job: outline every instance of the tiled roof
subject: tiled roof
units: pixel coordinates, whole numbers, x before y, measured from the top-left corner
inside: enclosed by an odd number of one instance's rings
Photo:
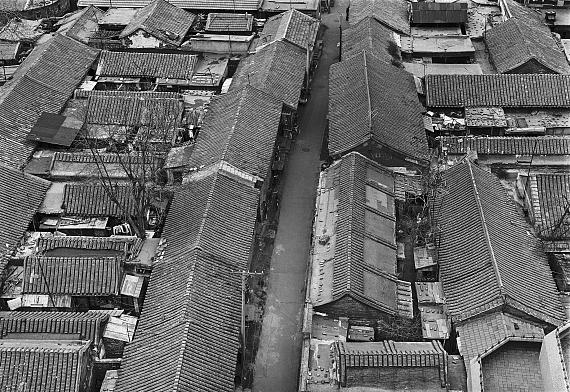
[[[516,210],[515,206],[497,177],[466,160],[445,172],[446,188],[441,200],[441,210],[438,215],[438,225],[441,231],[439,242],[439,256],[440,274],[450,314],[456,321],[468,319],[488,310],[505,306],[552,324],[557,325],[565,318],[546,255],[542,252],[538,240],[528,233],[529,227]]]
[[[509,137],[497,137],[477,136],[473,137],[457,136],[446,136],[439,138],[442,147],[445,147],[448,154],[466,154],[468,150],[477,151],[478,155],[524,155],[528,156],[533,155],[537,156],[544,155],[570,155],[570,138],[565,136]]]
[[[209,32],[251,32],[253,27],[253,14],[245,13],[240,14],[230,13],[219,13],[213,12],[208,14],[205,30]]]
[[[135,200],[132,196],[132,187],[128,185],[115,185],[111,191],[112,195],[116,202],[110,197],[105,187],[100,184],[66,184],[64,192],[64,208],[66,215],[73,215],[85,217],[102,216],[123,217],[127,214],[134,215],[136,212]]]
[[[21,47],[21,43],[20,42],[16,42],[0,41],[0,60],[15,60],[18,53]]]
[[[136,13],[134,17],[121,33],[119,38],[125,38],[139,30],[142,30],[167,43],[177,46],[181,44],[192,25],[196,17],[194,14],[189,13],[165,0],[154,0]]]
[[[78,236],[53,236],[51,237],[42,237],[37,240],[37,246],[40,252],[44,252],[61,248],[71,248],[73,249],[115,251],[125,253],[130,256],[136,256],[142,247],[143,243],[142,239],[135,237],[100,237]]]
[[[371,16],[387,27],[401,34],[410,35],[410,18],[409,13],[410,3],[405,0],[363,0],[351,4],[350,11],[350,23],[352,24],[360,22],[363,19]]]
[[[485,75],[427,75],[425,79],[426,91],[426,102],[428,107],[513,107],[570,107],[570,75],[536,74],[489,74]]]
[[[94,36],[98,32],[99,28],[98,21],[103,16],[103,12],[97,8],[91,6],[82,10],[64,17],[55,24],[60,27],[57,32],[84,44],[88,44],[90,38]]]
[[[393,32],[372,17],[366,17],[350,28],[343,30],[342,45],[341,55],[343,59],[348,59],[365,51],[388,63],[392,63],[394,57],[390,52],[389,46],[392,46],[394,53],[397,55],[396,60],[401,60],[400,54],[400,50],[393,37]]]
[[[535,225],[540,236],[551,238],[570,238],[570,174],[536,174],[531,177],[531,194],[534,213]]]
[[[182,79],[186,80],[191,79],[196,67],[197,61],[197,56],[193,55],[172,53],[154,53],[118,52],[102,51],[97,70],[97,75],[102,76],[129,77],[142,77],[163,78]]]
[[[461,24],[467,22],[468,8],[468,3],[466,2],[445,3],[435,2],[411,2],[411,22],[414,24]]]
[[[118,293],[122,277],[121,259],[113,257],[27,257],[24,263],[23,294],[32,294],[62,295],[83,296],[99,296],[114,295]]]
[[[10,334],[29,334],[30,338],[34,339],[33,335],[50,334],[76,335],[75,339],[86,341],[89,340],[97,345],[103,332],[102,324],[106,322],[108,318],[107,314],[96,312],[71,312],[33,311],[4,311],[0,313],[0,339],[5,337]]]
[[[394,197],[394,175],[386,169],[357,153],[349,153],[322,173],[319,200],[318,222],[315,227],[315,238],[320,238],[314,245],[313,253],[323,273],[319,278],[320,293],[314,295],[314,307],[338,300],[347,295],[389,314],[397,314],[407,317],[412,317],[412,300],[410,283],[398,280],[396,276],[395,204]],[[336,218],[334,224],[327,226],[333,212]],[[331,206],[331,199],[336,202]]]
[[[392,65],[384,63],[371,54],[364,52],[362,54],[332,65],[330,69],[329,116],[330,125],[329,148],[331,155],[343,153],[372,139],[400,153],[413,158],[426,159],[428,150],[422,115],[424,109],[418,100],[415,83],[412,75]]]
[[[31,175],[25,174],[12,168],[0,164],[0,243],[4,251],[12,250],[17,244],[30,224],[35,213],[41,205],[45,195],[50,186],[50,182]],[[0,273],[2,273],[4,266],[0,259]]]
[[[319,27],[319,21],[294,9],[276,15],[267,19],[259,38],[259,45],[263,45],[278,40],[285,40],[305,50],[306,50],[308,45],[313,45],[316,39]]]
[[[439,366],[445,364],[446,353],[439,341],[434,340],[430,342],[396,342],[392,341],[372,342],[347,342],[341,341],[335,342],[335,348],[341,359],[341,363],[347,367],[393,367],[391,366],[414,367]]]
[[[34,148],[35,142],[26,141],[27,135],[43,112],[58,114],[62,109],[74,90],[84,78],[99,51],[79,43],[57,33],[53,38],[35,48],[15,72],[12,79],[3,86],[0,92],[0,162],[19,168],[25,164]]]
[[[233,77],[232,83],[229,91],[233,91],[249,85],[272,95],[286,104],[297,109],[299,99],[305,76],[306,58],[306,53],[293,45],[286,42],[277,41],[259,50],[255,53],[241,60],[237,70]]]
[[[240,308],[240,278],[237,272],[247,268],[255,223],[259,191],[217,172],[190,184],[176,194],[165,225],[163,236],[168,242],[163,260],[155,264],[146,296],[145,304],[134,341],[127,345],[115,392],[139,392],[153,390],[186,391],[231,391],[234,387],[234,375],[239,342]]]
[[[182,102],[177,94],[170,93],[142,92],[120,92],[122,93],[102,94],[90,94],[88,98],[87,111],[85,121],[91,124],[122,125],[148,125],[155,124],[161,127],[174,127],[181,118],[182,110]]]
[[[213,98],[210,103],[208,111],[204,118],[201,130],[188,164],[189,167],[198,168],[212,164],[220,161],[224,161],[250,174],[264,178],[269,171],[273,156],[273,149],[277,138],[283,103],[270,95],[250,86]]]
[[[82,369],[88,366],[89,356],[89,342],[68,340],[36,340],[4,339],[0,342],[0,383],[3,391],[34,392],[80,392],[86,387],[85,382],[86,375]]]
[[[168,0],[171,4],[177,7],[185,9],[210,11],[211,10],[226,10],[231,11],[235,10],[240,11],[258,11],[261,5],[261,0],[218,0],[214,2],[210,0]],[[151,3],[153,0],[112,0],[112,6],[118,8],[141,8]],[[109,7],[109,0],[78,0],[78,7],[83,7],[91,5],[99,7]]]
[[[510,72],[530,61],[536,61],[546,68],[550,69],[555,73],[570,74],[570,66],[562,49],[553,37],[549,27],[545,25],[538,15],[530,15],[523,18],[513,17],[488,30],[485,35],[485,41],[494,65],[499,73]]]
[[[460,342],[459,350],[464,359],[465,363],[468,365],[471,359],[483,354],[488,350],[508,338],[516,339],[542,339],[544,336],[543,328],[540,326],[502,312],[494,312],[465,322],[456,326]]]

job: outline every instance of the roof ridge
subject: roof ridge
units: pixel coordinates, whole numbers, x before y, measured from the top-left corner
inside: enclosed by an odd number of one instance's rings
[[[350,164],[351,168],[349,176],[350,181],[350,185],[348,194],[349,198],[348,202],[350,217],[348,221],[348,226],[347,231],[348,235],[347,260],[348,260],[347,267],[348,269],[347,274],[348,280],[346,289],[350,292],[351,291],[352,271],[353,269],[351,268],[353,260],[351,260],[352,254],[353,239],[352,237],[353,225],[354,213],[355,175],[356,171],[352,169],[356,166],[356,161],[355,156],[352,156]]]
[[[363,53],[364,71],[364,77],[366,89],[368,108],[368,117],[369,127],[368,131],[369,135],[373,135],[373,129],[372,131],[373,126],[372,122],[373,118],[372,113],[372,106],[371,102],[370,89],[368,75],[368,70],[366,58],[367,54],[366,49],[364,49],[362,53]]]
[[[472,183],[474,194],[479,216],[481,221],[483,231],[485,238],[486,245],[490,254],[491,258],[491,262],[496,279],[499,286],[499,289],[502,301],[505,302],[505,296],[506,296],[499,268],[492,245],[485,215],[482,205],[477,185],[475,179],[473,171],[472,164],[469,160],[465,160],[470,173],[470,178]]]
[[[206,220],[212,203],[213,197],[217,182],[219,174],[216,172],[212,174],[213,176],[212,183],[210,188],[202,216],[200,226],[196,238],[195,242],[189,250],[203,250],[200,245],[202,237],[203,232],[206,224]]]
[[[224,147],[221,156],[221,160],[227,162],[226,155],[228,153],[230,142],[233,138],[237,125],[238,120],[247,94],[250,87],[250,85],[246,85],[240,93],[239,92],[240,96],[238,100],[238,106],[233,119],[233,124],[230,131],[228,136],[226,139]]]

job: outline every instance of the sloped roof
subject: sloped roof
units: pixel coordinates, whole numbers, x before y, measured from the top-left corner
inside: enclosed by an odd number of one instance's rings
[[[343,31],[341,54],[343,59],[348,59],[356,55],[360,55],[364,51],[373,55],[387,63],[391,63],[394,58],[390,51],[396,54],[396,60],[401,60],[400,54],[400,50],[393,37],[393,32],[372,17],[367,17],[351,27]]]
[[[465,154],[469,151],[476,151],[480,155],[524,155],[529,156],[570,155],[570,137],[564,136],[551,136],[519,137],[509,136],[499,137],[477,136],[443,136],[438,138],[442,147],[445,147],[448,154]]]
[[[276,141],[279,128],[283,103],[274,97],[251,86],[245,86],[244,88],[213,98],[210,103],[208,112],[204,117],[201,130],[190,159],[188,166],[192,168],[200,168],[220,161],[224,161],[250,174],[264,178],[269,171],[273,155],[273,148]]]
[[[251,32],[253,27],[253,14],[245,13],[238,14],[234,13],[225,13],[213,12],[208,14],[205,30],[209,32]]]
[[[313,246],[314,264],[318,264],[322,273],[315,277],[318,281],[313,280],[313,287],[320,287],[311,296],[315,307],[327,304],[348,295],[368,305],[393,315],[398,314],[405,317],[412,317],[411,283],[398,280],[396,276],[396,260],[394,175],[388,170],[359,154],[354,152],[344,156],[322,173],[321,177],[317,216],[314,236],[316,240]]]
[[[235,10],[240,11],[258,11],[261,5],[261,0],[218,0],[214,2],[210,0],[168,0],[171,4],[179,8],[197,10],[226,10],[231,11]],[[141,8],[150,4],[153,0],[112,0],[112,6],[118,8]],[[109,7],[109,0],[78,0],[78,7],[85,7],[91,5],[99,7]]]
[[[436,366],[445,365],[445,358],[447,355],[440,342],[436,340],[429,342],[397,342],[391,341],[373,342],[349,342],[339,341],[335,342],[336,350],[341,358],[341,363],[347,367],[379,367],[388,366],[415,367]]]
[[[269,94],[282,101],[289,106],[297,108],[299,99],[305,76],[306,58],[306,53],[297,47],[287,42],[277,41],[260,49],[255,53],[241,60],[236,72],[233,77],[229,91],[234,91],[248,85],[252,86]]]
[[[530,189],[534,213],[535,225],[539,235],[543,237],[564,238],[570,238],[570,174],[561,173],[555,174],[556,173],[544,174],[531,175]],[[570,156],[570,149],[566,151]]]
[[[16,246],[31,222],[34,215],[41,205],[45,195],[50,186],[50,182],[28,174],[25,174],[10,167],[0,164],[0,243],[4,251],[11,250]],[[0,257],[0,274],[3,270],[4,266]]]
[[[263,45],[278,40],[284,40],[293,44],[306,51],[308,45],[313,45],[316,39],[319,27],[319,21],[299,11],[293,9],[268,18],[259,37],[259,45]]]
[[[413,158],[426,159],[428,150],[422,115],[424,108],[419,102],[413,76],[405,71],[382,61],[364,50],[361,54],[331,66],[330,71],[329,104],[329,150],[331,155],[343,153],[372,139],[398,152]]]
[[[542,252],[538,240],[527,232],[529,227],[516,210],[514,204],[502,186],[498,178],[466,160],[445,172],[446,187],[442,196],[438,222],[441,232],[439,242],[439,255],[440,274],[450,314],[457,321],[466,320],[486,311],[507,306],[556,326],[565,318],[546,255]]]
[[[103,325],[107,320],[109,316],[106,314],[98,312],[48,312],[44,311],[40,312],[32,311],[2,311],[0,314],[0,339],[5,337],[9,334],[29,334],[30,338],[34,340],[34,335],[39,334],[52,334],[77,335],[77,339],[86,341],[90,340],[97,345],[103,332]]]
[[[18,67],[11,80],[4,85],[0,91],[0,163],[4,163],[17,168],[21,168],[25,164],[34,148],[35,142],[27,141],[26,137],[43,112],[58,114],[63,108],[75,89],[81,82],[100,51],[98,51],[57,33],[53,38],[35,48],[22,64]]]
[[[146,6],[137,11],[134,17],[121,33],[118,37],[122,38],[127,37],[140,29],[167,43],[177,46],[181,44],[194,21],[196,16],[164,0],[154,0]]]
[[[470,360],[483,354],[498,344],[510,338],[514,340],[533,339],[542,339],[544,336],[543,328],[540,326],[514,316],[500,312],[494,312],[467,321],[456,326],[460,341],[459,350],[468,368]]]
[[[0,379],[2,383],[2,389],[7,391],[36,392],[41,384],[41,392],[57,392],[61,391],[80,392],[84,388],[83,384],[86,380],[81,379],[83,368],[89,360],[89,342],[70,340],[37,340],[4,339],[0,341],[0,358],[2,358],[2,366],[0,366]]]
[[[124,91],[105,94],[89,94],[87,108],[85,119],[86,123],[93,124],[118,125],[154,125],[166,128],[174,126],[180,118],[183,110],[181,96],[175,93],[143,92],[135,92]]]
[[[410,18],[409,14],[410,2],[403,0],[363,0],[351,4],[350,15],[350,23],[354,24],[359,22],[363,19],[371,16],[387,27],[401,34],[410,35]]]
[[[570,107],[570,75],[536,74],[487,74],[485,75],[429,75],[425,77],[426,101],[427,107],[509,107],[513,108],[522,107],[556,107],[565,108]]]
[[[513,17],[488,30],[485,35],[485,40],[494,65],[499,73],[505,73],[510,72],[530,61],[536,61],[546,68],[550,69],[554,73],[566,74],[570,73],[570,66],[563,51],[554,38],[548,26],[544,24],[538,14],[521,17]]]
[[[240,277],[238,272],[247,268],[253,237],[259,191],[221,173],[215,173],[191,183],[176,194],[166,221],[163,236],[168,242],[163,259],[154,265],[144,307],[134,341],[126,347],[115,392],[139,392],[151,390],[188,391],[233,391],[236,359],[239,346],[240,310]]]
[[[442,2],[411,2],[411,22],[414,24],[459,24],[467,22],[468,8],[468,2],[462,2],[444,3]]]
[[[127,214],[134,215],[136,212],[135,200],[132,196],[132,186],[126,185],[116,185],[110,191],[115,199],[122,207],[121,209],[112,199],[109,195],[106,188],[102,184],[77,183],[75,184],[65,184],[63,204],[66,215],[73,215],[85,217],[102,216],[123,217]]]
[[[155,52],[149,53],[123,52],[117,52],[103,51],[102,50],[96,74],[100,76],[135,77],[146,77],[163,78],[182,79],[186,80],[191,79],[197,65],[198,57],[195,55],[172,53],[159,53]]]
[[[53,236],[51,237],[42,237],[37,240],[37,246],[40,252],[47,252],[51,250],[62,248],[82,249],[87,251],[100,250],[107,251],[109,250],[124,253],[129,257],[136,256],[143,246],[143,240],[137,237],[101,237],[79,236]]]
[[[88,44],[90,38],[94,36],[99,30],[98,22],[103,17],[103,12],[95,7],[91,6],[84,9],[64,17],[56,23],[56,26],[60,26],[57,32],[71,38],[84,44]]]
[[[121,259],[113,257],[40,257],[30,256],[24,261],[23,294],[67,295],[78,296],[102,296],[118,294],[122,278],[122,272]]]

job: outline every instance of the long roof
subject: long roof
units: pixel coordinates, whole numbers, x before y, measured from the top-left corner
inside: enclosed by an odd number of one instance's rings
[[[395,177],[393,173],[354,151],[333,164],[321,174],[320,192],[318,200],[318,210],[315,227],[314,263],[319,265],[322,274],[316,275],[312,285],[315,289],[311,296],[315,307],[336,301],[347,295],[366,304],[389,314],[412,317],[411,287],[409,283],[398,280],[396,276],[395,203]],[[330,216],[334,212],[335,217]]]
[[[39,340],[1,339],[0,344],[0,356],[2,360],[0,368],[0,384],[5,391],[34,392],[38,391],[47,392],[78,392],[83,391],[86,379],[82,369],[89,364],[89,342],[72,340]]]
[[[542,74],[488,74],[484,75],[427,75],[425,79],[427,107],[509,107],[513,108],[522,107],[537,107],[566,108],[570,107],[570,75]]]
[[[253,28],[253,14],[247,13],[232,13],[212,12],[208,14],[205,30],[209,32],[217,32],[221,33],[236,32],[251,32]]]
[[[365,51],[388,63],[392,63],[393,59],[401,61],[400,50],[394,39],[392,31],[372,17],[367,17],[351,27],[343,31],[341,55],[343,59],[348,59]]]
[[[21,338],[23,333],[33,339],[39,335],[48,334],[69,335],[76,338],[85,341],[89,340],[97,345],[103,332],[103,325],[109,317],[108,315],[100,312],[61,312],[43,311],[39,312],[35,311],[2,311],[0,314],[0,339],[5,337],[10,334],[18,334]]]
[[[22,64],[18,68],[14,74],[13,79],[6,83],[0,91],[0,163],[4,163],[20,169],[27,161],[36,143],[25,140],[28,134],[43,112],[59,114],[74,91],[84,78],[99,52],[72,39],[57,34],[51,39],[35,48]]]
[[[351,4],[350,11],[350,22],[351,24],[360,22],[363,19],[371,16],[390,29],[401,34],[410,35],[410,22],[409,9],[411,3],[405,0],[363,0]]]
[[[196,16],[164,0],[154,0],[146,6],[138,10],[134,17],[120,34],[119,38],[125,38],[139,30],[142,30],[171,45],[180,46],[195,20]]]
[[[210,0],[168,0],[171,4],[179,8],[195,10],[212,10],[245,11],[253,11],[257,12],[261,5],[262,0],[218,0],[214,2]],[[78,7],[85,7],[91,5],[99,7],[130,8],[141,8],[146,6],[154,0],[78,0]]]
[[[287,42],[277,41],[260,49],[255,53],[241,60],[236,72],[233,77],[229,92],[250,85],[272,95],[289,106],[297,108],[299,99],[305,76],[306,52]]]
[[[526,137],[502,136],[495,137],[483,136],[443,136],[438,138],[440,142],[441,146],[445,148],[448,154],[461,155],[465,154],[469,151],[475,151],[480,155],[493,155],[558,156],[570,155],[570,137],[566,136],[548,136]]]
[[[41,205],[45,195],[50,186],[50,182],[28,174],[23,173],[10,167],[0,164],[0,243],[5,251],[13,249],[24,234],[32,220],[33,216]],[[4,266],[0,256],[0,273],[2,273]]]
[[[213,98],[210,103],[208,112],[204,117],[201,130],[188,164],[192,168],[199,168],[223,161],[249,174],[265,178],[272,162],[273,152],[279,129],[283,103],[272,96],[251,86],[245,86],[244,88]]]
[[[533,12],[524,12],[519,16],[510,18],[489,30],[485,34],[485,40],[494,65],[499,73],[505,73],[513,71],[522,65],[533,60],[556,73],[566,74],[570,72],[570,66],[562,49],[553,37],[549,27],[543,22],[539,15]],[[509,7],[519,7],[526,8],[512,1]]]
[[[565,318],[546,255],[542,252],[538,240],[529,233],[529,227],[516,210],[515,206],[497,177],[466,160],[445,172],[446,185],[440,202],[441,206],[437,216],[440,229],[439,254],[440,274],[450,314],[457,321],[465,320],[492,309],[507,307],[554,325],[558,324]]]
[[[186,391],[233,391],[236,360],[239,344],[240,306],[240,277],[238,272],[247,269],[255,224],[258,190],[220,173],[215,173],[189,184],[175,195],[165,226],[163,236],[167,242],[164,258],[154,265],[143,309],[134,341],[126,347],[115,392],[135,392],[153,390]]]
[[[570,174],[562,173],[543,173],[530,176],[530,195],[534,212],[535,226],[540,236],[553,239],[562,238],[570,238]]]
[[[415,159],[426,159],[428,150],[422,115],[424,109],[419,101],[413,76],[405,71],[382,61],[364,50],[361,54],[331,66],[330,71],[329,104],[329,150],[331,154],[340,154],[371,140],[382,144],[393,150]]]
[[[99,76],[124,77],[143,77],[164,78],[181,79],[188,80],[192,78],[199,58],[195,55],[172,53],[156,53],[118,52],[102,51],[101,54],[96,74]]]
[[[97,296],[118,295],[122,277],[122,270],[121,259],[116,257],[53,257],[31,256],[26,258],[24,262],[23,286],[22,293],[28,294],[87,296]]]
[[[442,2],[411,2],[411,23],[416,24],[463,24],[467,22],[468,16],[468,2],[462,2],[444,3]]]
[[[137,212],[134,198],[132,194],[133,190],[131,185],[114,185],[111,189],[106,187],[99,183],[71,183],[65,185],[63,200],[63,208],[66,215],[73,215],[85,217],[124,217],[126,214],[133,215]]]
[[[293,9],[268,18],[259,37],[259,44],[261,45],[278,40],[283,40],[295,45],[304,50],[309,46],[314,45],[319,28],[319,21],[297,10]]]

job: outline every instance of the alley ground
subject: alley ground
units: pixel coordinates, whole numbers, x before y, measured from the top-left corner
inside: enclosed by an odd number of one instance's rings
[[[343,6],[338,5],[328,14],[323,14],[322,21],[325,27],[323,38],[323,52],[312,83],[310,100],[301,108],[299,119],[299,135],[290,155],[285,173],[279,223],[276,234],[269,275],[268,293],[259,347],[256,357],[253,392],[291,392],[297,390],[297,379],[300,362],[302,338],[302,314],[305,296],[305,283],[310,251],[313,213],[320,166],[320,154],[325,132],[328,103],[328,73],[330,65],[338,61],[339,18],[345,26]]]

